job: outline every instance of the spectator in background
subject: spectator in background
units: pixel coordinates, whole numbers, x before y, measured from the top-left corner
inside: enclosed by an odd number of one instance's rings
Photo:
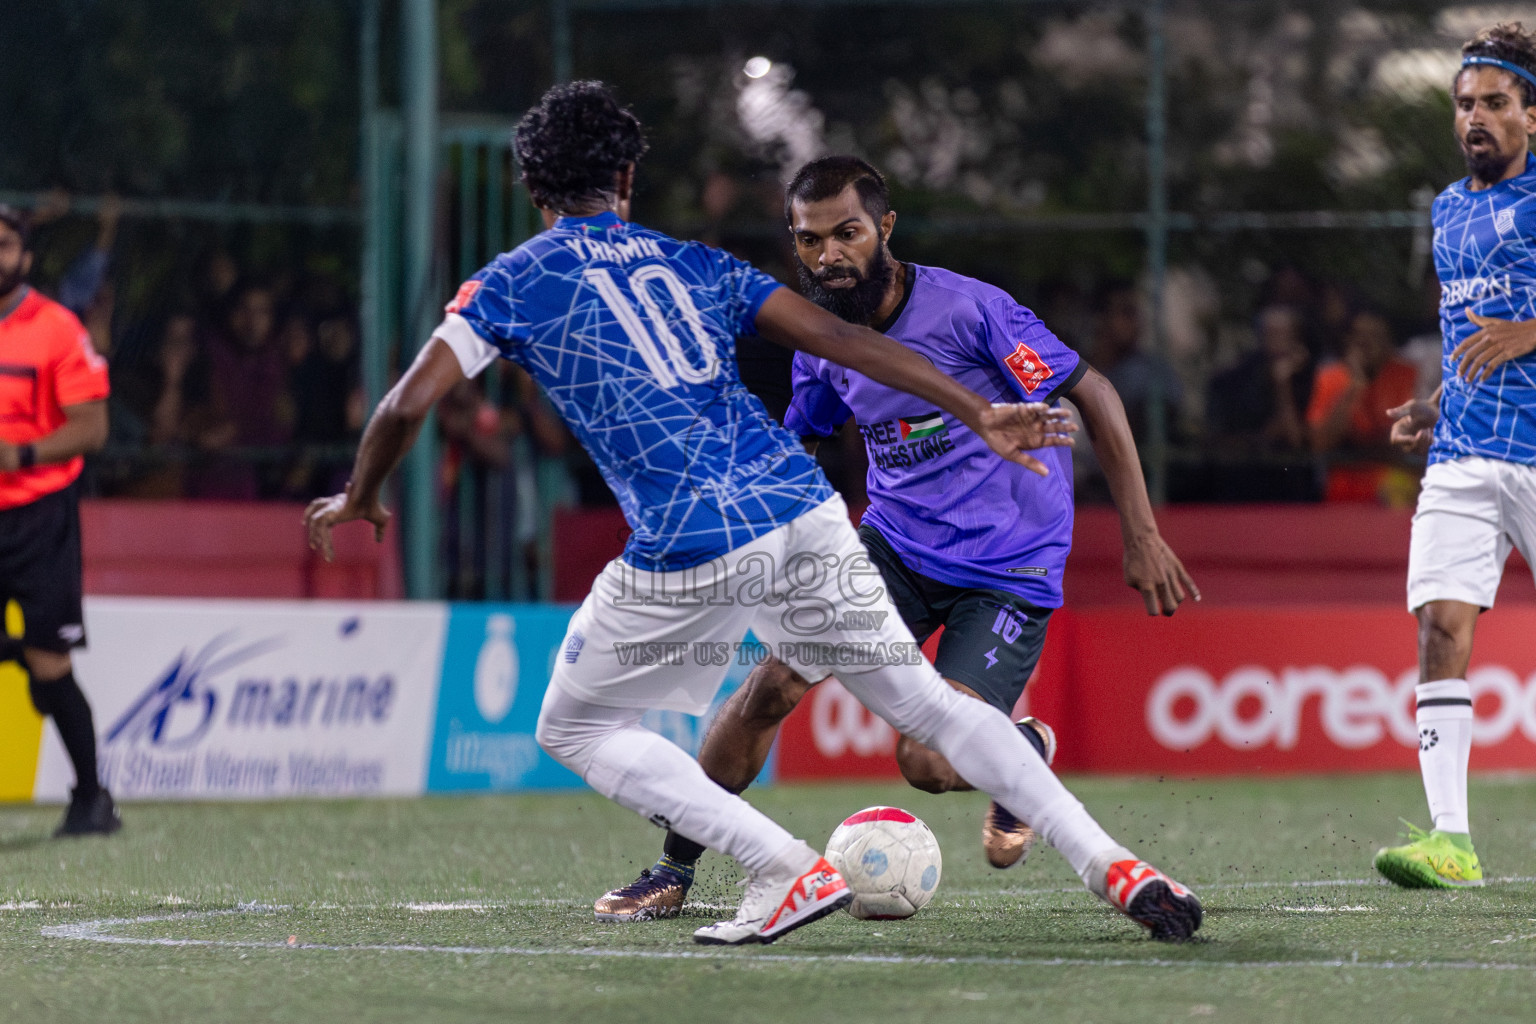
[[[1139,442],[1145,441],[1150,427],[1150,403],[1154,388],[1160,389],[1163,397],[1165,424],[1170,428],[1165,436],[1174,436],[1173,427],[1181,421],[1183,386],[1178,374],[1165,358],[1142,351],[1143,323],[1140,296],[1132,282],[1116,280],[1102,285],[1097,292],[1094,304],[1094,325],[1088,353],[1091,363],[1113,384],[1123,403],[1134,435]]]
[[[114,393],[121,401],[113,410],[113,442],[139,450],[142,454],[131,475],[115,489],[125,496],[144,498],[177,498],[185,494],[185,449],[209,429],[209,367],[199,345],[196,319],[188,310],[171,313],[147,357],[130,366],[114,370]]]
[[[210,372],[210,426],[199,435],[199,446],[214,454],[200,464],[193,475],[191,491],[195,497],[249,500],[269,496],[277,490],[271,463],[259,464],[246,453],[227,453],[229,448],[271,448],[286,445],[291,438],[292,404],[288,391],[288,353],[279,342],[274,293],[265,283],[247,281],[235,286],[222,330],[211,334],[206,342]]]
[[[81,318],[88,320],[87,313],[97,304],[108,284],[107,277],[110,270],[121,215],[122,205],[120,198],[112,193],[102,198],[98,213],[98,232],[93,245],[76,257],[57,284],[58,301]],[[110,347],[110,342],[104,347],[96,332],[92,331],[93,340],[99,353],[105,354]],[[110,311],[106,319],[110,322]]]
[[[1318,369],[1306,418],[1313,452],[1337,456],[1328,465],[1325,495],[1328,501],[1378,502],[1395,508],[1411,504],[1417,493],[1416,475],[1396,463],[1387,444],[1392,422],[1387,410],[1406,404],[1414,395],[1417,368],[1398,357],[1387,318],[1378,310],[1363,308],[1353,311],[1342,339],[1342,357]]]
[[[346,483],[347,464],[328,462],[317,448],[346,445],[357,439],[365,414],[358,327],[352,317],[337,313],[319,321],[311,342],[301,354],[294,346],[289,349],[290,360],[298,356],[293,367],[291,388],[294,407],[293,441],[301,447],[298,462],[291,471],[286,491],[304,499],[319,493],[334,493]]]
[[[502,561],[512,549],[511,527],[519,501],[516,473],[510,472],[513,441],[523,428],[515,410],[500,409],[485,396],[483,379],[461,379],[445,395],[437,407],[437,423],[444,447],[439,469],[444,508],[442,540],[449,596],[461,599],[477,599],[486,597],[485,572],[492,558]],[[493,507],[500,514],[489,514]]]
[[[94,242],[72,261],[56,283],[56,300],[83,321],[97,353],[110,357],[113,347],[111,328],[115,304],[115,289],[108,279],[122,211],[121,198],[109,192],[100,202],[97,215],[97,234]],[[70,213],[73,202],[69,193],[60,187],[37,196],[31,221],[33,227],[62,219]]]
[[[1351,329],[1356,314],[1360,307],[1359,298],[1349,286],[1335,280],[1325,280],[1319,285],[1317,295],[1314,351],[1323,359],[1333,359],[1342,358],[1346,342],[1346,336]]]
[[[1304,413],[1311,397],[1313,360],[1305,341],[1303,311],[1288,305],[1272,305],[1260,311],[1257,320],[1258,348],[1231,368],[1215,376],[1210,383],[1207,404],[1208,425],[1213,436],[1249,449],[1276,451],[1304,451],[1309,444]]]
[[[1304,453],[1310,449],[1305,414],[1309,404],[1313,378],[1313,356],[1306,343],[1306,322],[1302,308],[1277,304],[1264,307],[1256,318],[1258,348],[1212,379],[1207,391],[1206,421],[1211,451],[1228,455],[1209,478],[1209,498],[1220,501],[1316,500],[1318,487]],[[1294,459],[1273,458],[1292,454]]]
[[[233,291],[242,278],[239,266],[228,252],[220,248],[206,254],[198,262],[198,272],[194,287],[201,321],[208,329],[217,329],[225,317]]]

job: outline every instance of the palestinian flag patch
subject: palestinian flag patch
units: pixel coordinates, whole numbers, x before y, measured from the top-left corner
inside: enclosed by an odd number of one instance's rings
[[[935,412],[922,417],[910,419],[899,419],[901,441],[906,441],[919,439],[933,435],[941,431],[944,427],[941,414]]]

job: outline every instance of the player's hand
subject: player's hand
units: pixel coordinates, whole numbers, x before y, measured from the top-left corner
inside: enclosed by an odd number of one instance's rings
[[[0,472],[16,472],[20,467],[20,458],[18,446],[9,443],[4,441],[0,441]]]
[[[1049,476],[1049,468],[1026,452],[1045,447],[1071,446],[1073,442],[1070,435],[1078,429],[1066,410],[1041,403],[994,404],[980,414],[977,432],[997,454],[1042,476]]]
[[[1433,428],[1438,418],[1438,407],[1423,399],[1414,399],[1402,405],[1388,410],[1386,414],[1394,418],[1390,433],[1390,444],[1410,453],[1425,454],[1430,446]]]
[[[316,499],[309,504],[303,517],[311,549],[320,551],[327,562],[333,561],[332,529],[340,523],[357,520],[366,520],[374,525],[376,542],[382,542],[391,513],[376,500],[366,505],[353,501],[350,482],[344,493]]]
[[[1457,362],[1457,372],[1470,383],[1482,383],[1498,366],[1536,350],[1536,323],[1528,321],[1513,321],[1484,317],[1469,310],[1467,316],[1480,329],[1462,342],[1451,354],[1452,360]]]
[[[1172,616],[1184,600],[1201,600],[1200,591],[1180,560],[1156,531],[1126,538],[1123,566],[1126,583],[1141,593],[1149,615]]]

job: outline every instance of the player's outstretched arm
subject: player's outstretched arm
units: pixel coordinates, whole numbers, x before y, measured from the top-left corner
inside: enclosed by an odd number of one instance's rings
[[[772,342],[835,362],[879,382],[927,400],[958,418],[1000,455],[1043,476],[1050,472],[1045,465],[1026,452],[1047,446],[1070,446],[1073,425],[1065,412],[1040,403],[994,405],[936,369],[930,361],[876,331],[844,321],[786,288],[772,293],[757,314],[755,323],[760,335]]]
[[[1121,401],[1111,382],[1090,366],[1068,396],[1081,412],[1093,450],[1104,473],[1120,518],[1124,550],[1124,573],[1127,584],[1142,593],[1148,614],[1173,615],[1179,604],[1188,599],[1201,600],[1200,592],[1181,561],[1163,539],[1157,527],[1130,426]]]
[[[433,336],[397,384],[380,401],[366,427],[360,443],[350,481],[343,493],[311,501],[304,518],[311,548],[321,551],[328,562],[333,558],[331,531],[339,523],[361,519],[374,524],[376,541],[381,541],[391,515],[381,502],[382,485],[413,444],[428,414],[441,398],[464,377],[457,358],[445,341]]]

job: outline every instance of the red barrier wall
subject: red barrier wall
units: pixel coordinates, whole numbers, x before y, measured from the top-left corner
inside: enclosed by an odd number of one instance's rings
[[[1294,504],[1261,506],[1172,506],[1158,511],[1162,534],[1189,569],[1204,594],[1204,605],[1380,603],[1393,606],[1403,603],[1411,513],[1367,506]],[[1065,589],[1068,607],[1136,605],[1138,598],[1123,583],[1119,518],[1111,507],[1087,507],[1077,510],[1073,548],[1068,561]],[[555,517],[555,599],[567,602],[581,601],[601,567],[620,553],[629,531],[618,508],[563,511]],[[1498,603],[1536,603],[1536,583],[1517,552],[1507,566]]]
[[[1415,620],[1402,608],[1320,605],[1306,608],[1254,607],[1202,608],[1167,619],[1149,618],[1138,608],[1066,610],[1053,617],[1044,657],[1025,697],[1028,710],[1054,725],[1060,742],[1058,769],[1191,775],[1415,769],[1418,761],[1412,697],[1416,676]],[[1469,674],[1475,702],[1473,765],[1476,770],[1536,769],[1536,608],[1528,605],[1497,609],[1481,620]],[[832,683],[816,688],[783,726],[777,763],[778,778],[800,780],[846,777],[896,777],[894,732]]]
[[[1172,506],[1156,514],[1164,538],[1188,568],[1204,596],[1203,605],[1376,603],[1403,606],[1412,513],[1362,505]],[[1137,599],[1123,581],[1119,519],[1112,507],[1079,508],[1064,586],[1068,608],[1135,603]],[[1509,559],[1498,602],[1536,603],[1531,571],[1516,552]]]
[[[104,595],[272,598],[396,599],[404,595],[396,538],[376,545],[369,524],[349,523],[334,531],[336,560],[329,564],[309,549],[301,522],[302,504],[96,500],[82,502],[81,513],[85,592]]]

